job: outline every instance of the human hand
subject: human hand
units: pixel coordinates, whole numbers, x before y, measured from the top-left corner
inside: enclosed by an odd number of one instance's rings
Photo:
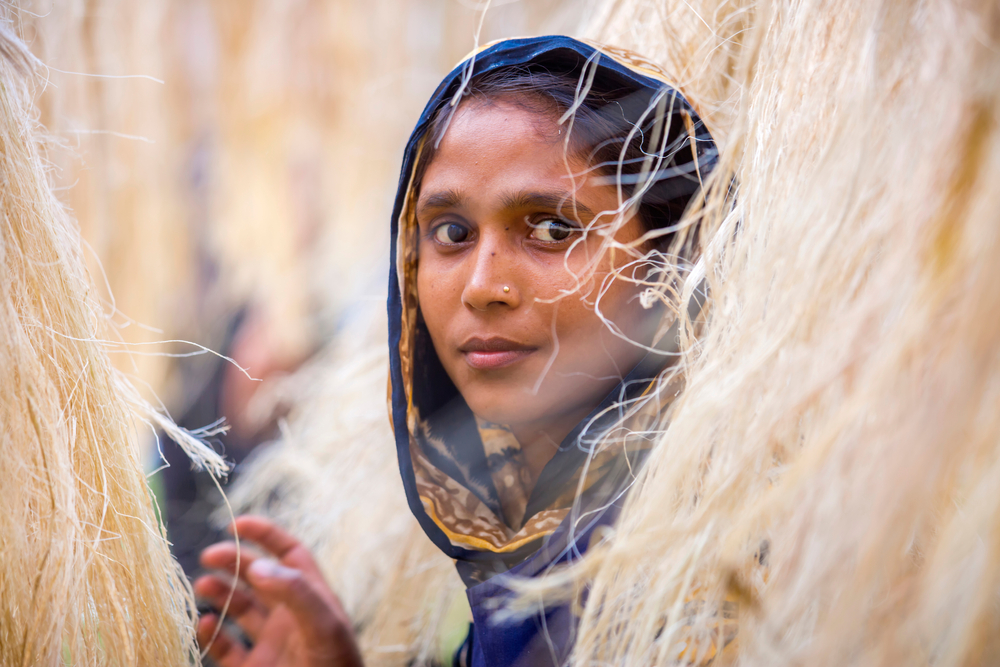
[[[252,542],[274,557],[270,559],[241,548],[238,573],[236,542],[222,542],[207,548],[201,553],[201,562],[206,568],[226,571],[238,577],[241,584],[233,594],[228,613],[254,643],[250,650],[223,629],[212,640],[220,621],[217,614],[205,614],[199,621],[197,629],[198,640],[220,667],[360,667],[362,662],[350,621],[336,596],[326,583],[311,554],[299,541],[267,519],[254,516],[240,516],[231,527],[241,539]],[[221,610],[230,592],[232,583],[222,576],[211,574],[199,578],[194,584],[195,593]]]

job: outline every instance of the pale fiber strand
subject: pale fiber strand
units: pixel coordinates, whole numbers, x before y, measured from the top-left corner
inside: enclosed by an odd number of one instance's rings
[[[0,323],[0,565],[0,665],[186,665],[197,659],[193,628],[195,610],[191,590],[169,552],[141,466],[135,418],[153,423],[171,434],[193,457],[218,473],[226,466],[216,454],[148,405],[112,364],[99,340],[108,335],[91,280],[84,268],[77,229],[52,194],[40,155],[39,134],[29,89],[34,62],[22,43],[5,28],[0,31]]]

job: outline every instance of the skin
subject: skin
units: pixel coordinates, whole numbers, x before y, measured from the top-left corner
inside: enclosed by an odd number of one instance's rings
[[[534,481],[565,436],[598,404],[643,357],[643,349],[613,334],[592,307],[599,287],[629,256],[624,251],[600,253],[604,238],[595,230],[611,225],[613,216],[598,213],[616,210],[619,201],[614,187],[593,185],[587,177],[570,178],[555,117],[501,101],[468,102],[459,109],[424,176],[416,207],[420,236],[417,282],[421,310],[438,358],[473,412],[481,418],[508,426],[520,442]],[[612,280],[599,298],[603,314],[633,340],[649,343],[653,319],[638,304],[636,285],[624,280]],[[636,240],[643,230],[635,217],[622,225],[614,237],[623,244]],[[570,169],[580,175],[587,165],[571,158]],[[576,276],[587,278],[579,290]]]
[[[594,215],[618,207],[615,189],[569,178],[556,117],[500,101],[465,103],[460,107],[423,178],[417,205],[420,238],[417,282],[422,314],[441,364],[476,415],[509,426],[522,445],[532,484],[561,441],[642,358],[643,350],[611,334],[592,307],[599,288],[602,312],[630,338],[647,344],[652,337],[652,318],[638,304],[636,287],[624,280],[606,281],[610,273],[629,258],[624,252],[600,253],[603,238],[594,231],[612,220]],[[256,552],[244,548],[237,571],[235,542],[218,543],[201,553],[203,566],[226,573],[202,576],[194,584],[196,594],[220,609],[225,604],[233,574],[240,584],[230,603],[229,615],[255,643],[250,651],[224,631],[211,641],[219,621],[215,613],[201,617],[197,638],[221,667],[279,666],[284,667],[353,667],[362,663],[350,621],[306,547],[263,517],[243,516],[233,523],[243,545],[256,544]],[[640,223],[632,218],[619,228],[614,239],[627,244],[641,235]],[[582,174],[585,164],[570,158],[570,171]],[[581,286],[574,274],[586,278]]]
[[[215,614],[205,614],[198,620],[197,633],[199,642],[221,667],[354,667],[363,665],[351,623],[341,604],[324,579],[311,554],[300,542],[279,527],[262,517],[242,516],[229,529],[240,536],[241,548],[238,570],[236,541],[218,543],[204,550],[200,559],[205,568],[226,572],[226,576],[215,574],[200,577],[194,584],[195,594],[219,609],[223,608],[230,591],[232,575],[236,575],[240,584],[233,596],[228,611],[229,617],[238,624],[254,644],[251,651],[224,630],[212,640],[220,618]]]

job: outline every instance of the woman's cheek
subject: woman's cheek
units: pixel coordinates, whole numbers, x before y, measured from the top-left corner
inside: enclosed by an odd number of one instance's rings
[[[571,292],[566,298],[574,298],[589,290],[588,269],[583,252],[575,252],[568,255],[565,253],[549,252],[544,261],[538,264],[539,269],[531,277],[531,284],[539,299],[554,299]]]

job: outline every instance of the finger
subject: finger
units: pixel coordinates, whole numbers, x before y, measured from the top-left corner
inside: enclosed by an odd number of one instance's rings
[[[212,604],[220,603],[224,604],[232,592],[229,608],[234,615],[243,613],[254,608],[259,608],[263,605],[253,592],[241,586],[233,588],[233,582],[216,575],[205,575],[195,581],[193,587],[196,595]]]
[[[262,597],[284,605],[293,616],[308,646],[318,647],[344,644],[353,647],[354,643],[349,621],[335,597],[328,591],[321,591],[318,585],[305,576],[301,570],[287,567],[268,559],[258,559],[248,571],[248,578],[251,584]]]
[[[248,515],[239,517],[235,520],[233,527],[240,538],[252,541],[272,554],[285,564],[301,568],[307,568],[313,573],[319,572],[314,560],[306,547],[289,533],[271,521],[263,517]]]
[[[240,643],[235,640],[225,631],[221,631],[216,635],[216,630],[219,626],[219,619],[213,613],[200,618],[197,627],[197,636],[199,643],[209,656],[218,663],[220,667],[240,667],[247,655],[247,651]]]
[[[231,528],[240,538],[249,540],[259,545],[275,556],[280,559],[296,548],[301,548],[301,543],[286,531],[270,520],[261,516],[245,515],[236,519]]]
[[[199,556],[200,564],[207,569],[223,570],[235,575],[237,571],[237,560],[239,563],[239,577],[245,579],[247,569],[260,554],[242,544],[238,548],[236,542],[228,541],[215,544],[204,549]]]
[[[267,619],[268,610],[253,592],[237,588],[233,590],[233,582],[228,582],[215,575],[206,575],[195,581],[193,587],[196,594],[207,601],[221,612],[229,599],[229,604],[227,612],[240,626],[249,637],[255,640]],[[232,590],[232,598],[229,597]]]
[[[271,623],[266,627],[263,634],[255,644],[246,661],[242,667],[271,667],[284,664],[300,664],[300,662],[291,660],[283,662],[282,658],[289,649],[291,630],[295,625],[287,609],[280,607],[274,612],[277,622]]]

